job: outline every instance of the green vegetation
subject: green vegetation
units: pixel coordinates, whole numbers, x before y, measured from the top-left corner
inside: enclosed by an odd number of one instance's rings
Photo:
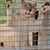
[[[7,0],[0,0],[0,24],[2,24],[6,23],[6,9],[4,9],[5,5],[5,1]],[[19,0],[11,0],[13,1],[12,5],[13,11],[16,11],[17,6],[18,8]]]
[[[12,4],[13,7],[18,7],[19,1],[20,0],[12,0],[13,3]],[[0,0],[0,7],[6,6],[5,5],[5,1],[7,0]]]
[[[6,23],[6,17],[4,16],[0,16],[0,24],[2,24]]]
[[[6,17],[4,16],[5,14],[5,10],[3,8],[5,5],[4,6],[5,0],[0,0],[0,24],[2,24],[6,23]]]

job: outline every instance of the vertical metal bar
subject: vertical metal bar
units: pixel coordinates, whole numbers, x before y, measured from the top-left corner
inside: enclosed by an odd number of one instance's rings
[[[19,6],[20,18],[20,27],[19,25],[20,28],[19,33],[20,37],[19,35],[19,42],[20,40],[19,45],[19,50],[24,50],[22,40],[23,42],[23,37],[22,26],[22,12],[21,14],[22,10],[22,6],[21,1],[23,0],[19,0]]]

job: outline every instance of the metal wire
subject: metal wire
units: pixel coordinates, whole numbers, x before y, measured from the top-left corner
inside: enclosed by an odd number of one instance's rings
[[[15,3],[14,2],[12,3],[12,7],[9,9],[6,8],[6,7],[0,7],[0,16],[2,17],[0,18],[0,49],[1,47],[4,47],[4,48],[14,48],[15,50],[50,50],[50,13],[47,14],[47,15],[46,14],[45,15],[41,13],[40,10],[38,15],[39,15],[37,20],[34,19],[34,17],[31,17],[31,14],[28,15],[28,14],[24,14],[24,12],[25,10],[22,8],[22,3],[21,3],[21,0],[20,0],[20,2],[19,2],[19,6],[17,7],[16,5],[13,6],[13,3],[15,4],[16,2]],[[41,7],[46,1],[36,1],[37,4],[37,9],[40,9]],[[10,10],[13,12],[10,14]],[[19,49],[16,49],[17,47],[19,47]],[[37,14],[33,14],[33,15],[37,15]],[[14,6],[16,6],[14,7]],[[7,13],[7,12],[9,12]],[[47,17],[49,17],[47,18]],[[4,21],[6,21],[4,22]],[[25,4],[25,3],[24,4]],[[3,5],[4,5],[4,4]],[[40,4],[40,5],[39,4]],[[39,6],[38,5],[39,5]],[[8,11],[7,10],[8,10]],[[19,13],[19,14],[18,14]],[[47,22],[46,21],[47,21]],[[11,50],[11,49],[10,50]]]

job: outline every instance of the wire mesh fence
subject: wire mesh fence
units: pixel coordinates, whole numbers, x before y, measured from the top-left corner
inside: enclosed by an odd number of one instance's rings
[[[11,3],[7,2],[8,3],[4,2],[6,3],[2,5],[5,5],[2,7],[0,7],[0,46],[1,50],[3,49],[8,50],[12,50],[10,49],[14,50],[50,50],[50,12],[44,13],[46,14],[41,13],[40,9],[45,3],[46,1],[47,3],[47,0],[45,1],[41,0],[43,1],[39,0],[35,1],[31,2],[32,1],[28,2],[24,1],[26,0],[21,1],[23,0],[20,0],[17,7],[16,4],[18,3],[14,2]],[[33,11],[31,10],[36,9]],[[9,49],[7,49],[8,47]]]

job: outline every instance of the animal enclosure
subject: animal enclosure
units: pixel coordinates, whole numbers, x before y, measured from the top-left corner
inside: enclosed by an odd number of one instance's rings
[[[47,13],[42,13],[40,10],[41,7],[44,6],[50,6],[50,4],[49,0],[36,0],[38,1],[34,0],[3,0],[5,1],[1,0],[0,3],[0,48],[9,48],[10,49],[11,47],[11,50],[12,48],[16,48],[14,50],[46,50],[50,50],[50,11],[46,12]]]

